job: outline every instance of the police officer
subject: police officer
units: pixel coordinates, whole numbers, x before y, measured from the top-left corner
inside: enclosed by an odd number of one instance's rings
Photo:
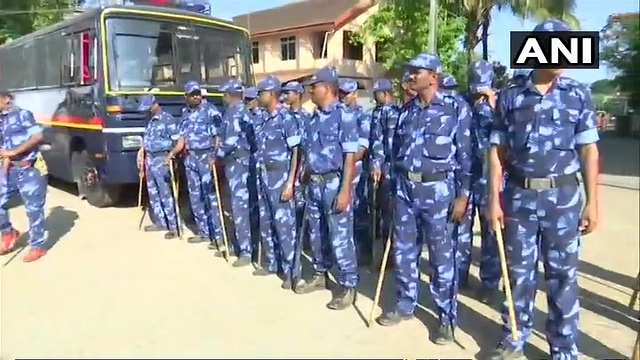
[[[402,94],[402,98],[399,102],[399,108],[405,105],[417,95],[416,91],[412,88],[411,84],[413,80],[409,72],[404,72],[401,80]]]
[[[253,129],[253,121],[249,112],[243,103],[243,86],[239,79],[230,79],[219,89],[224,92],[224,100],[227,106],[223,121],[226,124],[217,154],[224,162],[226,178],[231,192],[231,202],[235,227],[235,253],[238,257],[232,266],[237,267],[251,265],[251,234],[249,192],[248,184],[250,169],[254,166],[252,142],[254,138]]]
[[[258,199],[258,191],[257,176],[255,164],[251,164],[249,172],[248,183],[249,197],[250,213],[251,235],[252,243],[255,244],[260,240],[260,213]],[[259,105],[258,98],[258,92],[256,87],[249,87],[244,90],[244,102],[246,107],[250,114],[255,131],[257,125],[263,122],[263,110]],[[257,246],[253,246],[256,250]]]
[[[244,92],[244,100],[247,110],[253,115],[259,115],[260,111],[262,110],[257,99],[258,95],[258,91],[256,87],[247,87]]]
[[[389,231],[391,210],[389,205],[391,197],[390,169],[392,169],[393,155],[393,138],[397,124],[399,113],[399,106],[394,102],[393,91],[393,86],[390,80],[386,79],[377,79],[373,85],[373,92],[376,105],[372,112],[371,121],[371,146],[372,150],[371,155],[372,166],[371,175],[373,182],[378,184],[377,204],[371,204],[381,209],[377,213],[378,219],[373,220],[380,222],[382,226],[381,231],[385,239]],[[373,241],[376,241],[378,234],[373,234]]]
[[[144,132],[143,143],[137,154],[137,161],[138,169],[144,169],[150,205],[153,212],[154,223],[144,228],[146,232],[157,231],[167,231],[164,236],[165,239],[172,239],[177,236],[178,226],[176,211],[176,203],[173,195],[171,181],[175,181],[171,176],[166,158],[179,136],[178,123],[169,113],[163,111],[153,95],[149,94],[141,96],[139,110],[148,114],[149,120]]]
[[[306,124],[312,115],[302,107],[302,97],[304,93],[304,87],[298,81],[290,81],[283,86],[282,91],[285,98],[285,102],[289,107],[292,114],[298,123],[298,127],[302,133]],[[298,178],[294,189],[295,195],[297,218],[297,227],[300,228],[302,224],[303,211],[305,202],[304,197],[303,188],[300,184],[300,179],[301,175],[304,171],[302,162],[299,162]],[[304,156],[304,155],[300,148],[298,154]]]
[[[472,232],[473,222],[477,213],[480,221],[481,239],[480,277],[481,285],[478,295],[478,299],[483,302],[490,303],[495,300],[501,275],[496,238],[492,226],[487,220],[486,212],[487,196],[487,173],[488,169],[486,156],[489,146],[489,136],[493,119],[496,99],[496,94],[492,88],[494,73],[492,64],[485,60],[480,60],[471,64],[469,71],[470,82],[469,86],[472,99],[472,134],[474,141],[474,150],[472,172],[472,195],[470,199],[468,217],[460,223],[468,224],[465,233],[458,233],[458,250],[460,261],[459,278],[460,276],[460,287],[468,285],[469,270],[471,262]]]
[[[491,132],[489,213],[492,223],[500,223],[503,229],[517,323],[518,340],[511,339],[509,325],[503,326],[503,336],[499,346],[491,355],[489,359],[510,359],[523,358],[522,349],[532,331],[539,257],[544,264],[548,309],[546,334],[550,349],[550,357],[554,359],[578,359],[579,351],[577,347],[579,306],[577,277],[579,260],[580,236],[592,232],[596,227],[598,219],[597,188],[599,158],[597,144],[599,139],[592,102],[585,86],[570,78],[563,76],[561,70],[535,69],[527,78],[501,91],[498,99],[497,112]],[[534,28],[534,32],[557,31],[571,31],[570,27],[562,21],[551,19],[541,23]],[[583,203],[577,173],[582,170],[585,183],[586,203]],[[501,204],[499,196],[504,170],[507,174]],[[502,314],[506,324],[507,312],[505,307]]]
[[[384,326],[394,325],[412,317],[418,299],[419,265],[420,246],[416,241],[418,224],[423,228],[428,243],[430,268],[432,269],[430,290],[436,305],[440,325],[435,338],[436,344],[446,344],[453,341],[453,332],[457,318],[457,303],[455,242],[451,234],[453,223],[461,220],[465,212],[470,191],[471,159],[470,114],[467,108],[461,107],[454,97],[438,90],[441,62],[436,54],[422,53],[413,58],[408,64],[413,76],[412,86],[419,94],[405,106],[401,114],[394,142],[398,143],[396,161],[397,188],[394,213],[394,235],[393,250],[396,266],[396,279],[399,288],[396,309],[379,317],[377,321]]]
[[[185,150],[184,163],[191,207],[197,226],[197,234],[188,239],[188,243],[199,243],[207,241],[218,244],[222,244],[222,232],[218,212],[219,201],[214,190],[214,185],[212,177],[211,161],[217,140],[217,129],[216,124],[221,124],[221,114],[213,104],[203,103],[202,90],[198,82],[190,81],[184,87],[187,106],[183,109],[179,127],[180,136],[175,146],[166,157],[169,163],[178,154]]]
[[[371,220],[368,215],[368,176],[362,176],[362,174],[370,174],[370,159],[368,155],[368,150],[370,145],[371,129],[371,118],[358,103],[358,84],[354,79],[345,78],[339,80],[339,98],[349,111],[351,111],[356,118],[359,138],[359,149],[356,155],[356,165],[353,183],[354,191],[353,203],[354,221],[354,237],[357,247],[361,259],[367,257],[371,252],[371,240],[369,231],[371,224]]]
[[[278,102],[282,83],[274,76],[270,75],[258,83],[259,103],[264,109],[264,120],[256,134],[256,141],[257,149],[256,156],[259,172],[258,176],[261,219],[260,223],[265,257],[264,267],[256,270],[254,275],[265,275],[277,273],[279,264],[282,271],[283,289],[292,289],[293,269],[293,265],[296,235],[296,227],[294,193],[298,156],[297,152],[301,142],[301,134],[296,120],[288,110]],[[280,264],[276,263],[279,258]]]
[[[528,69],[518,69],[514,70],[513,75],[511,79],[511,84],[515,84],[520,82],[529,76],[532,71]]]
[[[355,302],[358,280],[356,251],[353,236],[352,183],[355,171],[356,154],[359,149],[357,122],[352,112],[347,110],[337,99],[338,75],[334,67],[325,67],[316,72],[308,82],[313,100],[317,107],[304,132],[305,159],[309,182],[307,189],[307,201],[311,248],[315,273],[312,278],[296,286],[295,291],[302,294],[326,287],[327,272],[331,269],[333,259],[337,263],[339,272],[338,279],[338,287],[327,307],[334,310],[344,310]],[[331,257],[323,251],[327,248],[331,248]],[[321,224],[326,225],[328,229],[322,230]]]
[[[37,260],[46,254],[45,216],[44,207],[46,199],[47,183],[46,178],[34,164],[39,154],[38,147],[43,138],[43,130],[37,123],[31,112],[13,105],[13,96],[8,92],[0,91],[0,128],[2,169],[0,169],[0,229],[1,233],[0,254],[4,255],[14,250],[17,239],[22,235],[14,228],[9,218],[7,204],[12,194],[18,191],[23,201],[29,222],[29,249],[23,259],[26,263]]]

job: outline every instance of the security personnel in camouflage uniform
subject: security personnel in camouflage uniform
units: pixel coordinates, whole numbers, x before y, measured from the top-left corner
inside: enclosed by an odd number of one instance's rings
[[[145,227],[144,231],[166,231],[164,239],[172,239],[177,236],[178,226],[176,207],[176,202],[173,195],[171,181],[176,181],[171,176],[166,158],[180,135],[177,121],[172,115],[163,111],[153,95],[149,94],[141,96],[139,110],[149,115],[149,121],[144,132],[143,143],[137,155],[138,168],[144,170],[150,206],[153,212],[151,218],[155,220],[153,224]]]
[[[337,99],[338,85],[338,76],[335,68],[325,67],[314,74],[308,82],[313,100],[317,107],[310,121],[305,127],[303,143],[305,147],[305,166],[309,183],[307,187],[307,201],[311,248],[315,273],[313,277],[301,284],[296,285],[295,291],[302,294],[325,288],[328,272],[335,261],[339,269],[338,287],[327,307],[334,310],[345,310],[355,302],[357,285],[359,281],[357,260],[353,234],[352,183],[355,171],[356,154],[359,149],[357,122],[352,112],[347,110]],[[331,250],[330,257],[326,252],[326,248]],[[323,230],[321,225],[326,225],[328,229]]]
[[[257,151],[256,152],[256,161],[258,169],[258,184],[260,204],[260,224],[265,261],[262,268],[256,270],[253,275],[267,275],[277,273],[280,268],[283,281],[282,289],[291,289],[294,272],[293,264],[296,241],[296,226],[294,192],[298,157],[297,153],[301,142],[301,134],[298,123],[289,110],[280,104],[279,99],[281,88],[281,83],[275,76],[269,75],[257,85],[259,93],[258,99],[264,110],[261,123],[255,125]]]
[[[537,274],[539,258],[544,264],[548,309],[545,329],[552,359],[578,359],[579,351],[577,346],[579,309],[577,276],[579,260],[580,236],[595,230],[598,219],[597,203],[598,157],[597,143],[599,139],[593,106],[587,88],[573,79],[563,76],[560,70],[536,69],[529,77],[501,91],[497,103],[497,113],[491,134],[489,211],[491,223],[499,223],[503,231],[515,309],[518,340],[512,339],[506,306],[503,310],[503,335],[499,347],[490,355],[490,359],[523,359],[523,347],[532,331],[538,278]],[[552,19],[537,25],[533,31],[571,31],[566,23]],[[586,204],[581,193],[577,173],[582,170],[585,182]],[[504,170],[507,174],[501,204],[499,196]]]
[[[385,326],[394,325],[412,317],[418,298],[420,244],[416,242],[418,227],[423,228],[428,246],[430,266],[432,270],[430,290],[437,307],[439,326],[435,339],[437,344],[448,344],[454,340],[454,329],[457,319],[457,267],[455,242],[451,234],[454,222],[460,221],[464,216],[470,191],[471,169],[471,141],[470,126],[471,118],[468,108],[460,107],[456,99],[438,89],[441,66],[438,56],[430,53],[422,53],[412,59],[408,64],[413,74],[412,86],[419,94],[405,106],[401,113],[394,141],[397,149],[394,172],[397,178],[394,217],[394,235],[393,250],[396,266],[396,280],[398,284],[398,297],[395,310],[378,318],[378,323]]]

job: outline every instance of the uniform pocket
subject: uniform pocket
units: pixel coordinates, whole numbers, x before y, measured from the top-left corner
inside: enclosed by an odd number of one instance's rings
[[[522,149],[527,147],[527,143],[535,120],[535,113],[533,112],[533,108],[528,108],[524,109],[518,109],[513,111],[508,123],[509,146],[514,149]]]
[[[561,109],[563,110],[553,110],[553,120],[551,124],[552,129],[551,136],[549,136],[547,141],[551,142],[553,149],[568,151],[575,149],[575,135],[578,118],[578,114],[576,110]]]
[[[433,159],[445,159],[449,157],[453,151],[453,127],[449,124],[450,122],[439,120],[433,120],[426,124],[424,132],[424,140],[423,155],[428,158]]]

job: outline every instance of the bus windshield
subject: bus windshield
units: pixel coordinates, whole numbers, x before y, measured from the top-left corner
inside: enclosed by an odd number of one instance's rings
[[[235,29],[230,29],[152,19],[109,18],[106,23],[108,38],[107,43],[108,54],[109,89],[117,91],[137,91],[152,88],[171,90],[182,90],[182,86],[189,81],[199,81],[207,88],[215,89],[227,80],[236,77],[246,82],[251,80],[249,61],[248,41],[245,33]]]

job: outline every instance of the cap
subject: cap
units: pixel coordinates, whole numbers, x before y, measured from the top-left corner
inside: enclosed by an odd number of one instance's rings
[[[493,65],[485,60],[480,60],[473,62],[469,68],[469,88],[472,93],[477,93],[484,89],[491,88],[493,83],[494,75]]]
[[[292,91],[300,93],[304,93],[304,87],[297,81],[291,81],[287,83],[282,87],[282,91]]]
[[[442,71],[441,67],[441,63],[439,58],[436,54],[430,53],[421,53],[410,60],[406,65],[410,67],[434,71],[439,73]]]
[[[543,22],[539,23],[533,30],[533,32],[553,32],[572,31],[571,27],[565,22],[557,19],[548,19]]]
[[[281,84],[280,80],[276,77],[272,75],[267,75],[267,77],[266,77],[257,84],[257,90],[260,91],[267,91],[280,90],[281,88]]]
[[[138,110],[142,112],[147,111],[157,102],[155,96],[151,94],[146,94],[139,97],[139,106]]]
[[[339,80],[339,84],[338,86],[340,91],[347,93],[350,93],[355,91],[358,89],[358,85],[356,81],[352,79],[348,78],[344,78],[346,79],[341,79]]]
[[[383,78],[384,79],[379,79],[375,80],[373,86],[373,90],[374,92],[379,91],[391,91],[393,88],[391,81]]]
[[[338,75],[337,70],[333,67],[327,67],[322,68],[315,73],[313,75],[310,79],[306,81],[306,85],[311,85],[322,82],[336,84],[338,81]]]
[[[528,77],[531,71],[530,69],[515,69],[513,73],[513,78],[522,77]]]
[[[248,87],[250,88],[246,88],[244,92],[244,98],[247,99],[255,99],[258,95],[258,91],[256,87]]]
[[[220,91],[229,93],[238,92],[242,92],[243,90],[243,86],[241,81],[237,79],[231,79],[226,82],[220,87]]]
[[[202,90],[198,82],[194,81],[189,81],[184,85],[185,94],[189,94],[197,91],[201,91]]]
[[[402,83],[406,83],[410,81],[411,79],[411,75],[408,71],[404,73],[401,80]]]
[[[442,88],[447,89],[452,89],[458,86],[458,84],[455,78],[451,75],[447,74],[441,78],[440,85]]]

